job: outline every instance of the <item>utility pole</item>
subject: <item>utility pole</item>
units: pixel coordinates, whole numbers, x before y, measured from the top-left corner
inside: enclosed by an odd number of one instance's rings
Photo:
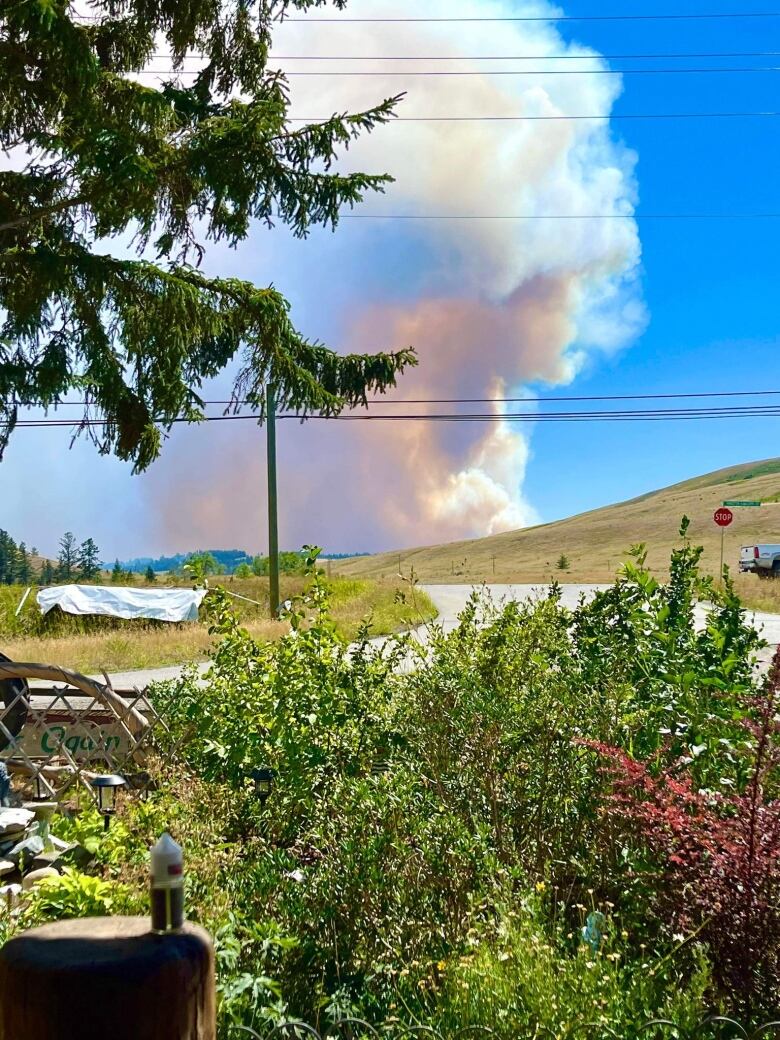
[[[279,587],[279,570],[277,472],[276,460],[275,389],[273,383],[269,382],[266,389],[266,430],[267,464],[269,556],[269,596],[271,617],[275,619],[278,615],[280,602]]]

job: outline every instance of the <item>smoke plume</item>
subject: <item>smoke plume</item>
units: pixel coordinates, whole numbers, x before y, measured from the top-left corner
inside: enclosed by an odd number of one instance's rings
[[[490,69],[607,68],[605,62],[588,47],[567,43],[550,23],[354,23],[319,25],[286,24],[275,41],[276,54],[449,56],[451,62],[283,62],[286,69],[465,70],[478,76],[291,78],[294,115],[309,117],[364,107],[407,88],[400,121],[355,144],[341,168],[389,171],[397,180],[385,196],[369,201],[360,212],[505,217],[575,214],[631,215],[635,204],[634,155],[613,138],[608,117],[621,88],[620,77],[599,75],[491,75]],[[646,321],[638,283],[640,245],[635,220],[490,220],[359,222],[340,228],[343,269],[325,271],[315,280],[296,263],[300,250],[281,251],[273,281],[303,304],[306,322],[340,350],[416,348],[420,363],[391,395],[394,401],[521,396],[529,383],[553,386],[570,383],[587,362],[629,345]],[[505,405],[468,405],[466,411],[494,410],[494,423],[280,423],[282,540],[287,547],[314,540],[333,550],[378,548],[483,535],[526,525],[538,519],[521,490],[530,449],[530,428],[500,419]],[[145,481],[168,542],[261,546],[263,496],[262,436],[255,427],[227,423],[178,433],[162,462]],[[556,13],[546,1],[428,0],[425,17],[482,17]],[[352,0],[347,17],[420,16],[415,0]],[[406,122],[414,116],[552,116],[577,114],[602,116],[599,120]],[[373,408],[386,414],[457,410],[456,405],[401,405]],[[335,254],[319,237],[304,245],[309,257],[321,250],[324,263]],[[555,62],[545,55],[583,55],[583,61]],[[481,54],[508,56],[502,61],[471,60]]]

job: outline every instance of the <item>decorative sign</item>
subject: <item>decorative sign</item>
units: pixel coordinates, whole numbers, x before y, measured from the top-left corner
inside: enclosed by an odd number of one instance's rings
[[[110,711],[84,697],[50,688],[44,689],[32,689],[31,703],[26,720],[14,742],[5,746],[0,753],[2,759],[13,758],[21,751],[32,759],[56,757],[62,746],[78,762],[97,760],[108,761],[125,756],[132,750],[127,730]],[[0,719],[4,715],[0,700]]]
[[[730,509],[725,507],[721,507],[715,511],[713,519],[716,524],[721,528],[725,528],[731,525],[735,516]]]

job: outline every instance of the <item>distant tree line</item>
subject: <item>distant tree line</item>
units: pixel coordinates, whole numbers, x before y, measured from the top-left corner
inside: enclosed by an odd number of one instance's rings
[[[44,585],[69,583],[79,581],[93,582],[99,579],[101,574],[100,553],[98,547],[91,537],[79,544],[73,532],[66,532],[59,541],[59,553],[56,561],[40,558],[36,547],[27,548],[25,541],[17,543],[5,530],[0,530],[0,584],[39,584]]]
[[[151,581],[150,575],[163,572],[177,574],[186,573],[194,566],[205,565],[205,574],[232,574],[238,577],[248,577],[252,575],[267,575],[268,571],[267,557],[260,555],[255,556],[243,550],[235,549],[209,549],[154,558],[150,557],[139,557],[116,563],[125,571],[145,575],[147,580]],[[285,551],[280,554],[282,571],[298,572],[302,566],[301,557],[297,551]],[[325,553],[326,558],[337,559],[345,559],[370,554],[362,553]]]
[[[139,557],[121,562],[120,566],[127,571],[147,575],[150,571],[156,574],[163,572],[177,573],[194,558],[209,556],[213,558],[219,570],[215,573],[233,573],[242,562],[251,562],[252,556],[243,550],[233,549],[227,550],[198,550],[194,552],[182,553],[154,558],[150,557]]]

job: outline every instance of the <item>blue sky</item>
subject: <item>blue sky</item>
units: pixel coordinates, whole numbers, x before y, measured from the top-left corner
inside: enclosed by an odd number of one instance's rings
[[[0,526],[50,552],[66,527],[83,537],[94,534],[106,557],[161,553],[198,546],[264,548],[262,433],[250,428],[216,431],[214,427],[172,437],[164,460],[145,477],[130,477],[129,468],[81,443],[71,452],[62,431],[19,431],[0,470]],[[778,306],[780,221],[640,221],[641,262],[633,295],[644,300],[646,328],[612,355],[593,350],[573,383],[524,383],[543,393],[592,395],[773,389],[780,332]],[[354,310],[392,302],[395,318],[416,299],[449,292],[455,298],[470,268],[452,242],[433,240],[416,227],[351,223],[301,244],[260,232],[236,252],[211,254],[212,270],[275,282],[289,295],[298,325],[335,346],[352,341]],[[621,499],[724,465],[780,454],[777,419],[675,423],[540,425],[526,431],[527,460],[522,459],[522,511],[545,522]],[[637,213],[780,211],[780,118],[613,121],[612,136],[636,154]],[[435,540],[458,530],[457,518],[437,527],[408,497],[405,515],[392,524],[387,518],[394,496],[367,506],[361,492],[371,468],[363,459],[343,465],[343,439],[309,426],[282,441],[282,540],[287,544],[318,540],[335,550],[374,549]],[[780,18],[737,21],[575,22],[560,26],[561,35],[607,55],[622,53],[780,50]],[[780,110],[780,73],[627,76],[612,113]],[[625,13],[625,5],[568,0],[566,14]],[[706,12],[719,5],[692,0],[664,7],[647,0],[641,11]],[[386,486],[398,476],[399,499],[406,495],[398,461],[379,475]],[[780,64],[774,59],[713,59],[704,65]],[[396,195],[374,208],[409,210],[409,199]],[[669,66],[669,62],[614,62],[612,67]],[[464,27],[464,53],[479,53]],[[473,466],[461,460],[453,469],[471,473]],[[491,207],[491,184],[485,183],[486,209]],[[420,53],[421,43],[410,40],[408,51]],[[517,2],[513,8],[524,14],[530,4]],[[390,154],[397,138],[387,138],[384,146]]]
[[[775,388],[780,340],[780,221],[729,221],[653,222],[640,222],[643,257],[642,281],[650,319],[646,332],[633,347],[594,367],[576,381],[575,392],[585,394],[664,393]],[[547,426],[536,428],[525,490],[546,519],[557,518],[729,464],[780,454],[780,428],[776,419],[584,426]],[[615,122],[616,129],[639,156],[637,171],[640,193],[638,212],[776,212],[780,204],[780,121],[771,119]],[[739,21],[576,24],[571,28],[604,53],[780,50],[780,19]],[[777,110],[780,106],[779,74],[626,77],[624,93],[615,106],[615,113]],[[683,4],[644,4],[642,11],[709,12],[724,5],[688,0]],[[568,14],[592,13],[593,4],[573,0],[565,6]],[[622,5],[599,5],[599,12],[619,12]]]

